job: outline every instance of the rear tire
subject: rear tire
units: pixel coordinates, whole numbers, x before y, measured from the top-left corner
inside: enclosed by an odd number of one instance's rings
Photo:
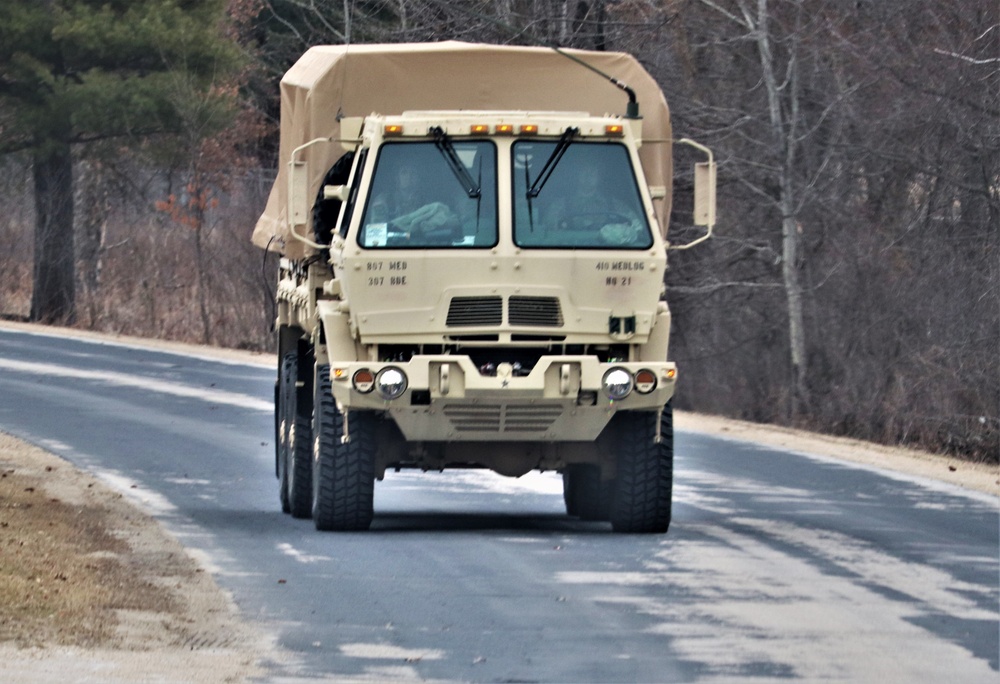
[[[279,482],[279,495],[282,513],[290,513],[288,490],[289,435],[291,427],[291,422],[288,403],[289,399],[289,372],[293,359],[293,355],[285,355],[279,359],[278,376],[275,393],[276,452],[276,472]]]
[[[312,463],[311,446],[312,438],[311,405],[306,396],[309,392],[298,386],[301,376],[300,369],[301,357],[296,353],[286,353],[282,359],[280,382],[281,420],[281,443],[283,454],[280,479],[282,510],[299,519],[310,518],[312,502]]]
[[[337,407],[331,392],[330,370],[328,365],[319,365],[316,370],[314,408],[312,478],[312,515],[316,529],[324,531],[361,531],[369,529],[373,516],[375,442],[375,415],[367,411],[351,411],[347,417],[349,441],[345,442],[345,416]]]
[[[615,417],[619,445],[617,479],[611,511],[611,521],[614,531],[625,533],[663,533],[668,530],[671,518],[673,470],[673,437],[672,406],[668,403],[660,414],[649,412],[624,412]],[[658,416],[660,420],[660,443],[655,441]]]
[[[281,396],[281,365],[279,361],[277,374],[278,376],[274,384],[274,436],[275,458],[275,475],[279,482],[279,493],[282,498],[282,510],[287,513],[288,511],[285,506],[283,477],[282,472],[284,465],[283,459],[284,455],[282,419],[282,414],[283,408]]]

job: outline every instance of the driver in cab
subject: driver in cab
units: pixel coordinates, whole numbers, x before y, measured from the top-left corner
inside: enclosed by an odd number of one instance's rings
[[[390,238],[419,241],[424,244],[438,240],[449,244],[460,229],[459,217],[446,202],[436,198],[434,188],[444,186],[443,182],[433,184],[421,177],[420,170],[413,165],[403,164],[396,169],[394,183],[390,185],[391,191],[383,192],[373,200],[372,215],[385,221]]]

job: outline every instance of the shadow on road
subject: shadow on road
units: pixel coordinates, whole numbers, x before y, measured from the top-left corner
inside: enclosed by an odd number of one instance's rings
[[[371,528],[370,533],[401,532],[424,532],[513,531],[552,532],[582,534],[611,534],[611,523],[587,522],[561,514],[539,513],[492,513],[422,512],[376,512]]]

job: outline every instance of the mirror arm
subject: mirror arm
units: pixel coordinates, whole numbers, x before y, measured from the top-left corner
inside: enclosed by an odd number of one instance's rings
[[[306,192],[308,188],[307,167],[306,162],[298,160],[300,153],[316,144],[338,142],[344,144],[360,144],[361,140],[351,139],[327,138],[317,138],[295,148],[292,152],[288,164],[288,214],[286,218],[291,236],[297,240],[315,249],[320,250],[328,249],[330,245],[319,244],[296,231],[296,226],[306,225],[306,207],[308,203]],[[324,186],[324,195],[327,187],[333,188],[338,186]]]

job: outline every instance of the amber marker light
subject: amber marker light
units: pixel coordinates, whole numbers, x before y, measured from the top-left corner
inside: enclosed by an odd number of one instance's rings
[[[495,129],[495,133],[498,135],[512,135],[514,132],[514,128],[513,124],[498,124]]]
[[[666,376],[668,380],[672,380],[675,379],[677,373],[676,369],[671,368],[666,371]]]
[[[538,126],[534,124],[525,124],[520,126],[520,133],[523,135],[534,135],[538,133]]]
[[[605,134],[609,136],[619,137],[623,136],[624,130],[623,125],[619,124],[611,124],[605,126]]]
[[[384,136],[388,137],[399,136],[403,134],[403,127],[398,124],[386,124],[384,127]]]
[[[489,134],[490,130],[489,126],[485,124],[473,124],[470,128],[471,134],[476,135],[484,135]]]

